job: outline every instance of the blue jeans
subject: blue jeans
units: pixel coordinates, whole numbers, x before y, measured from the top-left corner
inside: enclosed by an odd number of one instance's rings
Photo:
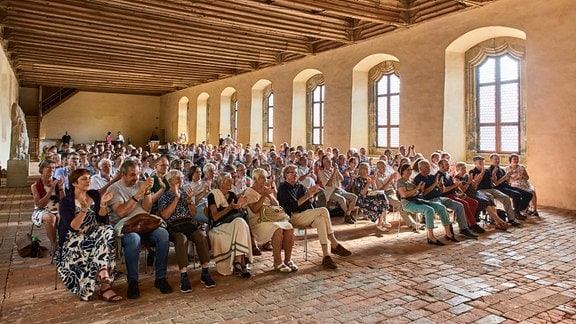
[[[455,218],[458,224],[460,231],[468,228],[467,220],[466,219],[465,212],[463,204],[452,199],[445,197],[432,198],[431,201],[439,202],[443,204],[447,208],[451,208],[454,212]]]
[[[155,230],[147,234],[142,235],[135,233],[128,233],[123,235],[122,240],[123,251],[124,250],[128,281],[138,281],[139,257],[142,239],[145,239],[149,244],[151,246],[155,247],[155,275],[156,279],[166,278],[167,268],[167,262],[169,247],[169,235],[167,229],[160,227]]]
[[[424,214],[426,222],[426,227],[430,229],[434,228],[434,215],[438,214],[441,220],[443,225],[446,226],[450,224],[450,220],[445,206],[439,202],[429,202],[430,205],[426,204],[418,204],[414,202],[408,202],[404,204],[404,210],[411,212]]]

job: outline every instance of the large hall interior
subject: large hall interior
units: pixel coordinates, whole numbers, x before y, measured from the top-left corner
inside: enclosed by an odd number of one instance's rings
[[[0,194],[0,322],[83,322],[378,323],[474,323],[576,323],[575,236],[576,188],[568,176],[558,179],[560,171],[569,173],[576,158],[576,78],[576,2],[572,0],[251,0],[229,1],[195,0],[0,0]],[[501,232],[481,221],[487,232],[478,238],[435,248],[427,244],[425,234],[413,234],[396,210],[388,214],[393,229],[386,233],[377,232],[369,219],[350,224],[333,217],[336,236],[354,253],[346,258],[336,257],[338,270],[324,270],[317,230],[297,231],[293,257],[301,270],[285,275],[274,271],[270,252],[255,257],[252,279],[214,275],[218,286],[208,290],[195,279],[200,270],[189,265],[194,292],[162,295],[154,288],[154,275],[141,252],[140,273],[142,298],[114,303],[80,300],[62,285],[49,258],[23,258],[18,255],[16,240],[30,231],[47,243],[44,225],[39,228],[30,225],[34,202],[29,188],[40,176],[38,164],[46,148],[59,144],[66,131],[74,144],[105,142],[107,133],[122,133],[127,144],[153,151],[177,142],[217,144],[229,134],[237,143],[270,149],[285,143],[311,150],[318,148],[363,149],[376,161],[386,148],[397,153],[401,145],[412,146],[427,159],[434,151],[450,152],[452,162],[461,161],[474,168],[474,157],[500,153],[505,167],[511,154],[517,154],[538,193],[539,217],[528,218],[521,226]],[[168,280],[176,287],[179,275],[173,246],[168,259]],[[126,297],[126,277],[120,277],[114,287]],[[25,123],[26,152],[22,151],[21,127]],[[437,218],[437,235],[444,234]],[[151,133],[158,135],[158,142],[151,140]]]

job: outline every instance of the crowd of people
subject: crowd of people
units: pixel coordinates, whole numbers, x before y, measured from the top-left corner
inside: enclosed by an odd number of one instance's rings
[[[352,254],[336,237],[331,216],[340,214],[346,223],[354,224],[361,216],[375,223],[375,231],[387,232],[391,226],[387,219],[389,211],[398,211],[406,226],[416,233],[425,229],[427,244],[446,245],[434,233],[436,215],[441,219],[445,241],[458,242],[463,239],[476,239],[486,231],[479,223],[483,217],[491,222],[497,230],[506,230],[511,226],[522,226],[519,221],[538,214],[535,188],[530,184],[527,169],[519,163],[519,155],[511,154],[507,168],[500,167],[500,155],[490,154],[490,166],[486,167],[482,156],[473,157],[474,166],[470,168],[463,162],[453,163],[448,152],[436,151],[427,159],[411,146],[400,146],[397,154],[387,149],[378,157],[368,157],[364,148],[347,150],[345,154],[334,148],[307,150],[301,145],[294,147],[286,143],[265,149],[258,144],[245,146],[227,138],[218,145],[173,143],[166,146],[162,153],[151,153],[140,147],[108,143],[64,145],[64,149],[55,146],[46,150],[40,166],[41,177],[31,188],[35,205],[32,220],[35,225],[45,224],[60,276],[68,288],[83,300],[91,300],[99,283],[101,299],[115,303],[124,299],[112,290],[117,256],[124,255],[127,273],[127,297],[132,299],[140,297],[138,270],[139,257],[142,246],[149,251],[146,262],[155,267],[155,287],[165,294],[173,291],[167,279],[169,242],[173,242],[180,275],[180,289],[184,294],[192,290],[187,270],[189,263],[189,243],[193,243],[201,267],[200,282],[208,288],[216,286],[209,270],[210,259],[215,261],[215,271],[222,275],[234,274],[249,279],[254,256],[262,255],[262,249],[272,251],[274,270],[283,273],[299,271],[292,257],[295,236],[294,229],[316,228],[322,251],[322,266],[327,269],[337,269],[333,255],[344,257]],[[153,226],[145,231],[134,229],[133,223],[144,220]],[[454,230],[451,213],[459,231]]]

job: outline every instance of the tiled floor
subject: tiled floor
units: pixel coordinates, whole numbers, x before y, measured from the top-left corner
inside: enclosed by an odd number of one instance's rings
[[[334,271],[323,270],[320,265],[320,247],[314,234],[309,241],[309,261],[305,262],[302,236],[297,239],[294,259],[301,268],[297,273],[282,274],[272,271],[271,252],[255,258],[254,278],[224,277],[212,273],[218,287],[206,290],[199,282],[199,270],[189,269],[194,291],[188,295],[178,292],[179,277],[173,248],[169,259],[169,281],[177,292],[163,296],[153,286],[153,277],[149,274],[141,274],[141,299],[112,304],[98,299],[85,303],[64,289],[60,281],[54,290],[55,269],[48,258],[35,259],[18,257],[15,246],[16,237],[31,230],[30,216],[33,206],[28,188],[0,188],[0,287],[1,323],[34,322],[141,322],[190,323],[232,322],[237,323],[269,322],[320,323],[327,322],[364,323],[371,322],[470,323],[531,322],[538,323],[559,322],[576,323],[576,212],[542,207],[540,219],[531,219],[507,233],[490,230],[478,240],[470,240],[441,247],[426,245],[424,233],[414,234],[403,227],[398,237],[396,233],[379,234],[372,223],[363,220],[354,225],[343,224],[342,219],[334,219],[337,237],[355,254],[346,258],[334,258],[340,267]],[[125,276],[115,283],[116,291],[126,296]],[[47,243],[43,228],[34,232]],[[442,229],[436,229],[437,237],[442,237]]]

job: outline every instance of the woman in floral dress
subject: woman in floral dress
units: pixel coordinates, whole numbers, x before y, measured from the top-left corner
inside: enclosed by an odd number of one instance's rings
[[[377,228],[381,231],[389,231],[386,227],[387,222],[386,219],[388,204],[387,197],[383,191],[373,190],[373,186],[375,186],[375,180],[370,176],[369,172],[370,168],[368,163],[362,162],[358,168],[358,176],[355,178],[352,190],[358,197],[357,202],[357,206],[359,206],[362,213],[364,215],[374,222],[377,222]]]
[[[85,301],[91,300],[95,291],[97,282],[100,282],[100,294],[103,299],[109,302],[116,302],[121,301],[122,297],[118,295],[111,289],[116,263],[115,241],[112,225],[105,225],[107,218],[107,212],[106,203],[112,199],[113,193],[107,193],[102,196],[95,190],[88,190],[90,183],[90,172],[86,169],[77,169],[71,173],[69,180],[70,186],[70,191],[60,204],[60,212],[61,218],[58,230],[59,238],[59,252],[57,258],[57,269],[66,287]]]

